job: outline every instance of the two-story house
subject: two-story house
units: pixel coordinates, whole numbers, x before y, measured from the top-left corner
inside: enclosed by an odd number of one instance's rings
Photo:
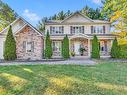
[[[111,34],[110,29],[110,22],[106,21],[98,20],[93,20],[85,16],[78,12],[75,13],[68,17],[63,20],[50,20],[45,23],[45,35],[47,30],[48,32],[49,30],[51,41],[52,39],[53,57],[62,57],[61,53],[63,37],[64,39],[65,35],[68,35],[69,40],[69,44],[70,52],[74,52],[75,53],[75,57],[77,56],[81,56],[80,49],[80,48],[84,48],[85,50],[83,54],[83,58],[92,56],[91,55],[92,41],[94,35],[97,35],[98,38],[100,43],[100,52],[101,56],[109,57],[110,55],[110,51],[112,43],[112,41],[115,37],[115,35]],[[44,58],[43,56],[43,52],[45,48],[45,37],[44,32],[41,32],[39,31],[29,23],[25,20],[23,18],[19,17],[14,22],[10,24],[12,27],[13,34],[15,38],[16,42],[16,49],[17,59],[25,59],[40,60]],[[4,45],[8,29],[9,29],[9,26],[8,26],[0,32],[0,59],[3,59],[4,49]]]
[[[60,57],[61,55],[61,47],[62,41],[65,35],[68,35],[69,39],[69,44],[70,52],[74,52],[75,54],[75,56],[81,56],[80,53],[80,48],[84,48],[85,50],[83,56],[89,57],[91,56],[92,42],[93,37],[95,34],[98,38],[100,43],[100,55],[103,57],[109,57],[110,55],[110,51],[112,43],[113,38],[114,40],[115,35],[111,34],[110,29],[110,22],[101,20],[93,20],[82,14],[78,12],[75,13],[63,20],[48,20],[45,24],[45,31],[49,31],[51,37],[52,43],[53,53],[53,57]],[[45,33],[46,35],[46,32]]]

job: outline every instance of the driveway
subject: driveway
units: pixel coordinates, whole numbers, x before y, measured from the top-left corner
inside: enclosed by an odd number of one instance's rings
[[[1,67],[3,64],[4,66],[9,65],[31,65],[44,64],[69,64],[82,65],[92,65],[96,64],[96,62],[90,59],[79,59],[81,60],[77,59],[71,59],[67,60],[63,61],[65,60],[54,60],[46,61],[48,60],[34,61],[21,61],[7,62],[2,61],[4,62],[0,62]]]

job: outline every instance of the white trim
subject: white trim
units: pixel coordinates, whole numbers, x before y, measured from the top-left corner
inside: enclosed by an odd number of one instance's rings
[[[35,33],[36,31],[40,36],[44,36],[42,34],[35,29],[35,27],[34,27],[25,20],[24,18],[20,17],[21,21],[22,20],[29,26],[33,29],[34,29]]]
[[[28,25],[26,24],[24,24],[23,27],[22,27],[13,34],[16,35],[18,33]]]
[[[0,34],[1,34],[11,26],[9,25],[12,25],[18,21],[19,20],[21,19],[19,18],[18,18],[10,24],[1,31]]]
[[[75,12],[75,13],[66,18],[62,21],[60,22],[63,23],[64,22],[75,15],[78,14],[85,18],[86,18],[91,21],[94,22],[93,20],[88,17],[84,15],[79,12]]]
[[[43,35],[39,32],[30,24],[24,19],[22,17],[18,17],[18,18],[5,28],[1,31],[1,35],[6,29],[8,29],[10,25],[12,25],[17,22],[17,21],[21,19],[25,24],[26,25],[30,26],[31,28],[41,36],[45,36]],[[23,28],[21,28],[18,30],[17,31],[15,34],[21,31],[18,31],[22,29]],[[24,27],[24,26],[23,25],[23,27]]]
[[[70,40],[76,38],[83,38],[88,39],[90,37],[84,34],[76,34],[72,36],[71,35]]]

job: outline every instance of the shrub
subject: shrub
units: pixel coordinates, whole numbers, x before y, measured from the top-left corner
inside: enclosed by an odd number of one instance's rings
[[[63,40],[62,45],[62,55],[64,59],[68,59],[70,57],[69,54],[69,40],[67,35],[66,35]]]
[[[4,59],[7,60],[15,60],[16,58],[16,42],[13,35],[12,31],[12,27],[10,25],[6,38],[5,43],[4,47],[5,45],[4,49],[5,47],[4,52]]]
[[[120,53],[120,49],[118,45],[118,43],[116,37],[113,41],[111,51],[111,57],[114,58],[119,58]]]
[[[53,53],[52,52],[52,41],[51,43],[49,32],[47,31],[45,44],[45,54],[44,54],[46,59],[50,59],[51,58]]]
[[[126,59],[127,57],[127,45],[125,43],[124,45],[120,45],[119,47],[120,49],[119,58]]]
[[[70,52],[70,54],[73,58],[75,56],[75,52]]]
[[[92,51],[91,58],[100,58],[100,43],[99,43],[96,35],[94,35],[94,37],[92,41]]]

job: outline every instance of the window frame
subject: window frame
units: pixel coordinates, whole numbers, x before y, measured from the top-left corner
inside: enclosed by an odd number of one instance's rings
[[[64,26],[50,26],[50,34],[55,34],[56,35],[60,34],[64,34]]]

